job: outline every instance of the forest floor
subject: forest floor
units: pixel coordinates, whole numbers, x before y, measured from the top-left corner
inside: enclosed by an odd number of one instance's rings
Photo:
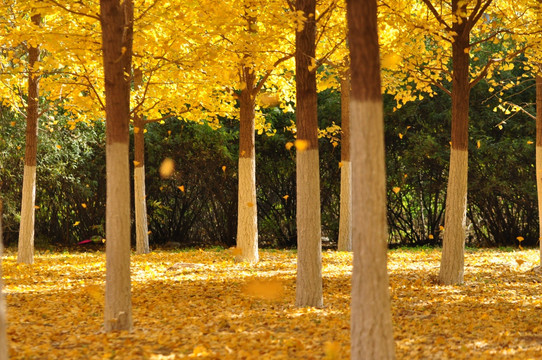
[[[7,250],[3,266],[9,325],[8,332],[12,359],[174,359],[191,358],[216,359],[349,359],[349,313],[351,254],[329,251],[323,253],[324,298],[325,306],[321,309],[295,307],[295,251],[261,250],[261,261],[255,265],[235,263],[233,250],[195,250],[176,252],[157,251],[149,255],[132,255],[132,293],[134,328],[132,332],[103,333],[103,317],[105,258],[104,252],[86,253],[37,253],[34,265],[16,265],[16,252]],[[461,286],[441,286],[436,283],[440,256],[440,249],[398,249],[389,252],[390,285],[397,359],[542,359],[542,275],[530,270],[537,264],[539,253],[534,250],[467,250],[465,262],[465,284]]]

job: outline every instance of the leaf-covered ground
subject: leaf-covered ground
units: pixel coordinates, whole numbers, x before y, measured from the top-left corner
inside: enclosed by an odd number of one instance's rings
[[[323,309],[298,309],[293,306],[295,295],[295,253],[290,251],[261,251],[261,263],[254,266],[236,263],[231,250],[213,251],[194,250],[185,252],[161,252],[132,256],[133,331],[107,334],[102,331],[103,315],[104,253],[38,253],[35,265],[16,265],[16,254],[8,251],[3,263],[7,297],[11,354],[13,359],[173,359],[192,358],[217,359],[349,359],[349,310],[351,254],[327,251],[323,254],[325,305]],[[467,251],[464,286],[441,286],[436,284],[440,254],[439,250],[391,250],[389,257],[392,302],[397,358],[402,359],[537,359],[542,357],[542,276],[531,270],[536,264],[539,251],[507,251],[487,250]]]

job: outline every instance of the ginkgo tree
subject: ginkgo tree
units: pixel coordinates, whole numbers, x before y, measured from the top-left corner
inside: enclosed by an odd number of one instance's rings
[[[522,38],[530,20],[522,16],[522,11],[518,11],[517,3],[494,0],[453,0],[449,2],[440,2],[428,0],[414,0],[405,2],[383,1],[382,9],[387,13],[387,22],[396,24],[394,32],[386,40],[393,44],[383,45],[390,51],[395,51],[395,70],[385,76],[385,88],[394,95],[399,107],[411,100],[424,98],[423,92],[434,97],[436,87],[452,97],[451,122],[451,152],[445,216],[443,250],[439,278],[443,284],[457,284],[463,282],[467,181],[469,98],[470,90],[483,79],[492,77],[493,72],[501,65],[505,65],[524,50]],[[484,45],[489,42],[499,42],[506,44],[501,53],[485,54]],[[404,43],[398,39],[408,39]]]
[[[26,120],[26,145],[25,152],[18,251],[18,262],[33,264],[35,207],[38,128],[40,117],[52,107],[66,105],[64,94],[58,92],[58,80],[62,73],[63,64],[59,60],[60,55],[56,50],[66,43],[55,38],[57,29],[65,29],[66,21],[58,16],[54,10],[45,7],[39,2],[6,2],[1,3],[3,27],[2,28],[3,48],[0,78],[0,92],[3,98],[3,105],[25,116]]]

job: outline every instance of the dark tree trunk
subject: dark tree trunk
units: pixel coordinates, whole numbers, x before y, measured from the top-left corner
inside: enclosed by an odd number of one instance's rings
[[[100,0],[103,47],[106,104],[106,156],[107,178],[106,235],[106,281],[104,318],[106,331],[131,330],[132,324],[130,270],[130,186],[129,163],[129,126],[130,104],[130,79],[128,75],[131,71],[131,65],[133,30],[133,4],[131,0]]]
[[[256,188],[255,165],[255,87],[256,78],[253,69],[248,67],[243,67],[241,80],[243,88],[239,97],[240,109],[239,154],[238,201],[238,217],[237,246],[240,252],[237,260],[250,262],[254,263],[258,261],[258,242]]]
[[[26,141],[22,196],[20,229],[18,247],[18,263],[33,264],[34,244],[36,177],[38,131],[39,103],[39,76],[36,69],[39,59],[39,47],[28,46],[28,92],[26,122]],[[33,15],[32,22],[36,25],[40,26],[41,20],[41,15]]]
[[[351,310],[351,358],[355,360],[360,359],[395,359],[387,267],[386,175],[385,171],[383,105],[381,91],[378,36],[377,31],[377,7],[376,0],[348,0],[347,7],[351,60],[351,149],[352,171],[352,222],[353,260]]]
[[[321,228],[318,138],[316,71],[315,66],[316,34],[315,11],[316,4],[315,0],[296,0],[296,11],[302,11],[307,19],[302,31],[296,32],[296,50],[295,54],[296,68],[296,105],[297,139],[296,171],[297,185],[297,272],[296,305],[319,307],[323,306],[321,248]]]
[[[470,59],[468,51],[469,47],[469,30],[466,17],[460,22],[454,22],[451,29],[457,34],[452,45],[452,61],[453,65],[452,82],[452,113],[451,128],[452,126],[450,164],[445,215],[445,228],[441,264],[439,276],[441,282],[447,285],[463,283],[466,207],[467,193],[468,153],[468,141],[470,81],[469,71]],[[453,0],[452,5],[452,11],[455,15],[460,9],[462,13],[466,13],[466,3],[459,9],[460,0]]]

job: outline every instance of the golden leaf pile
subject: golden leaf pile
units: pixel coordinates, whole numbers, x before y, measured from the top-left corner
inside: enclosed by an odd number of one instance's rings
[[[105,258],[103,253],[39,253],[34,265],[16,265],[16,253],[8,251],[3,264],[9,323],[8,334],[12,359],[349,359],[349,343],[351,254],[343,252],[323,252],[324,297],[325,308],[295,308],[295,252],[270,250],[260,252],[261,262],[255,265],[236,263],[232,251],[193,250],[178,253],[162,252],[132,256],[132,288],[134,332],[103,333],[103,318]],[[465,284],[461,286],[441,286],[436,283],[440,250],[392,250],[389,256],[390,286],[397,359],[537,359],[542,353],[539,314],[542,304],[542,276],[532,269],[537,263],[538,251],[468,251],[466,255]]]

